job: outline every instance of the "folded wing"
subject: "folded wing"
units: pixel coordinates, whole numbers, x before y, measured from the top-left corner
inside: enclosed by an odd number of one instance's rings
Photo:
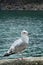
[[[23,51],[28,45],[25,43],[20,39],[17,40],[12,44],[10,48],[4,55],[5,56],[9,56],[9,55],[17,53]]]

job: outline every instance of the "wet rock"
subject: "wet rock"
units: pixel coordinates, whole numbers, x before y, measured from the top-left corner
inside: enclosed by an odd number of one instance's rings
[[[43,65],[43,57],[27,57],[29,58],[25,58],[21,59],[23,58],[15,59],[10,59],[0,60],[0,65]]]

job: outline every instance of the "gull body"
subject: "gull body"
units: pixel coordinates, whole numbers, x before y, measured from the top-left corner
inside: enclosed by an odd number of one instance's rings
[[[4,55],[4,56],[8,56],[12,54],[15,54],[24,50],[28,47],[29,41],[28,32],[25,30],[24,29],[21,33],[21,37],[19,39],[15,40],[13,44],[12,44],[10,48]]]

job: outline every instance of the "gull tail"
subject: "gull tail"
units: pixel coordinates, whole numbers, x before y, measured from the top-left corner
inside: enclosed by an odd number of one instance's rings
[[[10,50],[9,54],[7,51],[3,56],[4,57],[9,56],[13,54],[15,54],[15,52],[11,52]]]
[[[12,55],[9,53],[5,53],[3,56],[4,57]]]

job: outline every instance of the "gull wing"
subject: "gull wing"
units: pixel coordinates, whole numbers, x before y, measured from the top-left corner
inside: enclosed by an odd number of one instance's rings
[[[17,53],[22,51],[25,47],[25,45],[21,39],[16,40],[13,44],[12,44],[10,48],[4,55],[5,56],[9,56],[9,55]]]

